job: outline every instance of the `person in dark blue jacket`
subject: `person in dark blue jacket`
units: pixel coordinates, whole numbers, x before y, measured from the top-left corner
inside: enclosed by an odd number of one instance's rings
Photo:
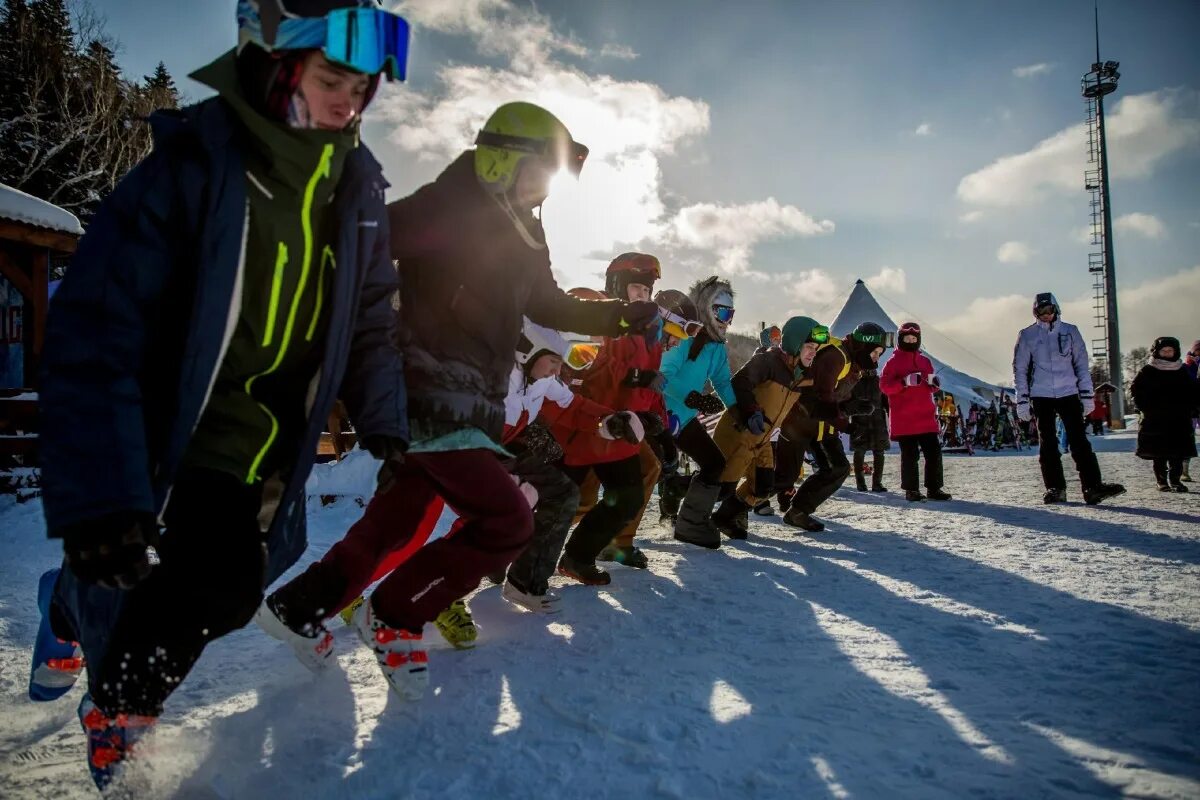
[[[404,20],[370,3],[347,0],[287,0],[262,6],[245,0],[238,5],[240,46],[193,75],[219,93],[217,98],[152,118],[155,148],[107,197],[74,256],[48,316],[41,394],[41,463],[48,534],[64,543],[64,569],[44,576],[38,597],[44,616],[29,689],[35,700],[65,693],[80,667],[53,650],[81,646],[90,685],[78,711],[89,738],[89,768],[103,789],[209,642],[249,623],[263,599],[264,588],[294,563],[306,547],[304,487],[325,421],[337,397],[343,400],[365,445],[380,458],[403,452],[409,440],[403,360],[394,343],[397,273],[390,257],[382,169],[358,139],[359,119],[383,72],[402,79],[408,31]]]

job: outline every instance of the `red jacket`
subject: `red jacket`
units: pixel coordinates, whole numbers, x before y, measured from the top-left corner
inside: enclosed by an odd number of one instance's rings
[[[1090,420],[1107,420],[1109,415],[1109,410],[1107,406],[1100,398],[1096,398],[1094,408],[1092,412],[1085,417]]]
[[[631,335],[616,339],[606,338],[595,361],[583,372],[582,384],[574,388],[582,396],[607,408],[657,414],[666,425],[666,412],[662,394],[647,388],[628,386],[624,380],[631,369],[658,371],[661,365],[662,347],[658,341],[651,345],[642,335]],[[642,445],[605,439],[597,432],[585,432],[556,421],[551,429],[565,452],[564,464],[570,466],[615,462],[638,454]]]
[[[922,353],[897,349],[884,367],[880,377],[880,388],[888,396],[890,409],[890,432],[893,440],[906,436],[940,432],[936,404],[934,400],[936,389],[928,382],[934,371],[931,360]],[[923,382],[915,386],[905,386],[904,377],[912,373],[921,373]]]

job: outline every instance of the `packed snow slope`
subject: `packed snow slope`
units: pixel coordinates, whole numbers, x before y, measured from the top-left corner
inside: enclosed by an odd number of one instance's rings
[[[822,511],[830,530],[800,537],[775,518],[752,517],[752,538],[711,553],[682,546],[648,521],[641,532],[650,572],[616,568],[609,588],[562,585],[564,612],[541,618],[509,606],[490,585],[470,599],[482,633],[477,649],[452,652],[429,625],[433,690],[425,702],[409,707],[390,695],[372,657],[340,623],[334,624],[339,664],[322,678],[311,677],[284,646],[251,627],[214,644],[171,701],[150,746],[128,776],[136,796],[199,798],[644,798],[964,798],[1200,797],[1200,495],[1159,494],[1146,463],[1133,457],[1131,434],[1097,439],[1106,478],[1126,482],[1130,493],[1098,508],[1083,505],[1074,486],[1067,506],[1044,508],[1035,453],[948,458],[949,505],[909,505],[896,495],[862,495],[844,488]],[[0,793],[4,798],[93,797],[75,710],[82,686],[57,703],[36,706],[25,699],[37,576],[56,561],[56,545],[42,539],[40,507],[34,502],[0,508]],[[313,509],[311,558],[320,555],[358,515],[353,501]],[[898,488],[897,457],[887,467],[888,484]]]

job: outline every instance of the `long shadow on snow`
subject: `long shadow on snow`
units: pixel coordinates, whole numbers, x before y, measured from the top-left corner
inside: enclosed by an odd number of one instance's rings
[[[415,796],[474,797],[485,791],[496,796],[647,796],[657,793],[693,797],[747,796],[788,798],[828,794],[829,788],[807,756],[834,750],[822,719],[811,712],[814,704],[827,701],[823,686],[808,686],[802,664],[815,660],[836,677],[841,696],[868,698],[871,708],[893,709],[896,719],[926,718],[921,728],[942,722],[911,701],[892,696],[864,677],[844,668],[845,657],[814,623],[781,632],[780,621],[796,619],[795,600],[764,584],[736,590],[742,578],[734,571],[713,587],[713,568],[724,571],[723,555],[690,551],[685,557],[705,560],[703,566],[676,565],[684,585],[651,573],[614,568],[615,585],[601,589],[573,585],[562,589],[567,609],[553,621],[506,609],[495,588],[476,595],[471,604],[486,638],[475,651],[433,660],[434,680],[442,689],[411,716],[392,700],[362,753],[362,768],[347,778],[346,791],[357,796],[382,796],[403,753],[404,786]],[[882,776],[878,770],[855,770],[848,742],[838,778],[851,792],[884,793],[905,775]],[[713,714],[714,691],[718,698],[735,692],[749,707],[720,722]],[[799,655],[778,646],[768,650],[747,645],[747,635],[778,645],[781,634],[800,649]],[[869,730],[874,720],[868,715],[857,720],[859,729]]]
[[[1132,528],[1126,524],[1066,515],[1045,509],[1015,509],[1010,506],[970,500],[957,500],[943,508],[946,512],[969,514],[989,519],[1006,525],[1113,546],[1148,556],[1171,560],[1181,560],[1191,564],[1200,564],[1200,542],[1179,537]],[[1114,511],[1175,521],[1200,523],[1200,516],[1129,507],[1099,506],[1101,510]]]
[[[1088,601],[992,567],[888,533],[865,533],[843,525],[837,532],[820,535],[821,542],[849,547],[856,551],[844,560],[876,573],[926,589],[1037,630],[1042,641],[900,598],[874,581],[842,565],[836,551],[813,549],[800,542],[777,545],[748,542],[748,550],[762,547],[792,555],[810,577],[796,593],[892,636],[935,687],[946,686],[954,703],[990,740],[1019,754],[1055,746],[1028,725],[1039,725],[1134,757],[1165,774],[1200,778],[1200,738],[1193,723],[1200,715],[1200,639],[1194,631],[1107,604]],[[1074,790],[1113,795],[1115,788],[1099,783],[1068,753],[1056,761],[1054,785]],[[781,571],[782,583],[797,580]]]

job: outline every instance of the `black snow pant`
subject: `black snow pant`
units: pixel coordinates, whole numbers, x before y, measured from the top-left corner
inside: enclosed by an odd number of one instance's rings
[[[873,450],[873,462],[872,487],[882,487],[882,478],[885,462],[885,450]],[[866,449],[856,449],[854,451],[853,467],[857,485],[860,489],[866,486],[864,473]]]
[[[940,490],[943,486],[943,458],[938,434],[933,433],[897,436],[901,457],[901,488],[906,491],[919,491],[918,464],[921,453],[925,457],[924,484],[928,490]]]
[[[268,551],[257,520],[261,504],[261,487],[249,486],[234,476],[210,470],[193,469],[182,472],[174,485],[165,514],[165,529],[158,550],[161,562],[146,579],[125,593],[102,658],[94,660],[87,651],[89,691],[98,707],[108,714],[125,713],[159,716],[167,697],[187,675],[208,643],[248,624],[263,599]]]
[[[677,447],[695,461],[699,468],[698,474],[703,481],[710,484],[717,483],[726,464],[726,460],[720,449],[697,418],[694,418],[685,425],[676,438]]]
[[[582,565],[594,564],[597,556],[627,524],[637,516],[645,499],[642,481],[640,456],[636,454],[620,461],[578,466],[564,466],[563,471],[578,487],[593,471],[603,487],[603,497],[583,518],[572,533],[565,546],[565,553],[576,563]]]
[[[792,441],[781,436],[776,444],[775,457],[774,493],[778,495],[792,491],[802,471],[804,454],[811,440]]]
[[[580,491],[575,482],[554,465],[548,464],[533,454],[529,453],[518,456],[510,471],[538,490],[538,501],[533,514],[534,523],[532,539],[527,547],[507,570],[508,580],[521,590],[534,595],[544,595],[549,587],[549,579],[554,573],[575,513],[579,505]]]
[[[1160,485],[1180,485],[1184,464],[1184,459],[1167,459],[1157,458],[1153,460],[1153,468],[1157,483]]]
[[[1074,460],[1083,491],[1098,487],[1102,481],[1099,465],[1086,434],[1082,403],[1078,394],[1060,398],[1032,397],[1032,410],[1036,418],[1040,443],[1039,460],[1044,484],[1047,489],[1066,489],[1066,483],[1055,428],[1056,417],[1062,418],[1071,455]]]
[[[791,508],[809,514],[814,513],[819,506],[840,488],[850,473],[851,467],[847,459],[839,436],[834,432],[829,432],[819,441],[812,442],[812,450],[813,458],[816,469],[799,487],[791,503]]]

